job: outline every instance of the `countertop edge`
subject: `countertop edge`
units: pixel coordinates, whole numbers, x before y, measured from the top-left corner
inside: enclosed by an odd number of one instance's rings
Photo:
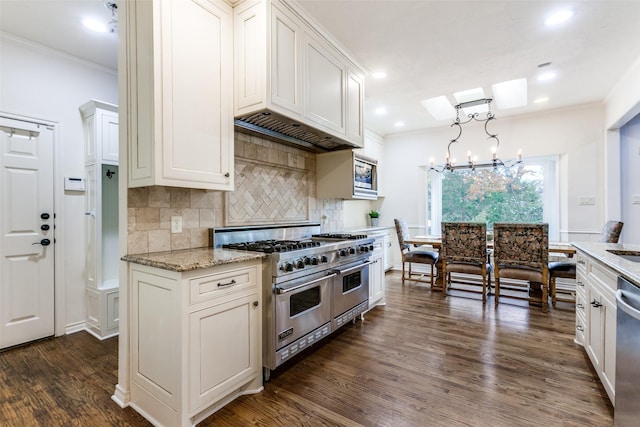
[[[222,265],[235,263],[264,258],[266,255],[262,253],[254,252],[231,250],[218,248],[214,248],[200,248],[171,251],[136,254],[128,254],[122,257],[121,260],[128,262],[157,268],[177,272],[186,272],[196,270],[211,268]]]
[[[570,242],[575,247],[616,272],[616,273],[633,282],[636,286],[640,286],[640,263],[636,263],[627,260],[617,255],[607,252],[608,249],[621,250],[640,251],[640,245],[636,244],[619,244],[607,243],[585,242]]]

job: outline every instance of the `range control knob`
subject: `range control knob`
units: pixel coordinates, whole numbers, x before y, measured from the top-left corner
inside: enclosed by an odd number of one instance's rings
[[[349,254],[353,255],[354,254],[356,253],[356,249],[354,247],[350,247],[349,250]]]
[[[293,271],[293,264],[292,264],[288,262],[284,264],[283,264],[281,268],[282,270],[286,272],[289,272]]]
[[[305,256],[303,259],[305,265],[310,265],[311,263],[311,259],[309,257]]]
[[[347,256],[347,250],[345,249],[341,249],[339,252],[339,256]]]
[[[299,259],[295,261],[295,267],[299,269],[300,269],[304,268],[305,264],[305,262],[301,259]]]
[[[372,251],[374,250],[374,246],[372,243],[369,247],[369,250]]]
[[[325,255],[321,255],[320,259],[320,263],[327,263],[328,261],[328,257]]]
[[[366,246],[361,246],[360,245],[359,250],[361,253],[365,253],[369,252],[369,248]]]
[[[318,265],[318,258],[316,257],[312,257],[310,260],[311,265]]]

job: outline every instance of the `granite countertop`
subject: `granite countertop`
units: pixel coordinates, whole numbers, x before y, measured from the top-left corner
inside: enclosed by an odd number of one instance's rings
[[[122,257],[122,260],[135,263],[178,272],[183,272],[214,267],[225,264],[235,263],[244,261],[265,258],[265,253],[242,251],[207,247],[201,248],[151,253],[135,254],[130,254]]]
[[[594,258],[640,287],[640,262],[631,261],[607,251],[609,250],[616,250],[631,251],[640,255],[640,244],[619,244],[607,243],[585,242],[572,242],[571,244],[579,250]]]

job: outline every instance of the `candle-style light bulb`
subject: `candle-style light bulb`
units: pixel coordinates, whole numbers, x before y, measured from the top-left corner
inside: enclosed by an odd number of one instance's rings
[[[497,158],[497,147],[493,146],[491,150],[492,152],[492,156],[493,160],[496,160]]]
[[[471,151],[469,149],[468,154],[468,162],[471,163],[471,159],[472,159],[471,155]]]
[[[434,166],[434,159],[432,156],[430,159],[430,166],[433,170]]]
[[[518,162],[521,162],[522,160],[522,151],[523,150],[519,149],[518,154]]]

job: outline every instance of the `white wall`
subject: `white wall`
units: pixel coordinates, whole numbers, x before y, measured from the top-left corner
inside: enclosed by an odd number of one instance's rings
[[[640,114],[628,123],[620,129],[621,155],[621,208],[622,212],[621,219],[625,224],[621,236],[621,241],[629,243],[640,243],[640,204],[633,204],[633,195],[640,197],[640,161]]]
[[[499,156],[504,160],[516,158],[519,148],[523,153],[523,158],[538,156],[559,155],[560,202],[560,239],[566,240],[588,239],[601,228],[604,218],[603,149],[604,105],[591,104],[569,109],[556,110],[532,115],[509,118],[502,118],[496,112],[497,120],[489,125],[489,131],[497,133],[500,140]],[[390,136],[385,139],[383,150],[386,167],[383,171],[386,195],[381,210],[384,225],[392,225],[393,218],[399,216],[405,217],[414,230],[424,232],[415,227],[425,225],[427,220],[424,203],[424,196],[426,189],[425,170],[432,156],[437,164],[443,163],[448,142],[456,136],[456,130],[447,126],[408,134]],[[478,155],[479,161],[491,159],[490,146],[480,122],[463,126],[463,133],[458,143],[452,146],[452,156],[460,160],[466,159],[468,149]],[[594,196],[596,201],[595,205],[585,206],[577,205],[580,196]]]
[[[78,107],[92,98],[116,104],[118,100],[117,75],[115,70],[109,70],[0,32],[0,112],[57,122],[58,128],[55,150],[59,158],[59,167],[55,170],[56,248],[56,293],[63,287],[64,309],[62,318],[57,316],[56,333],[61,334],[85,321],[85,294],[84,271],[85,260],[84,241],[84,214],[83,193],[63,192],[63,176],[84,177],[84,155],[82,122]]]

